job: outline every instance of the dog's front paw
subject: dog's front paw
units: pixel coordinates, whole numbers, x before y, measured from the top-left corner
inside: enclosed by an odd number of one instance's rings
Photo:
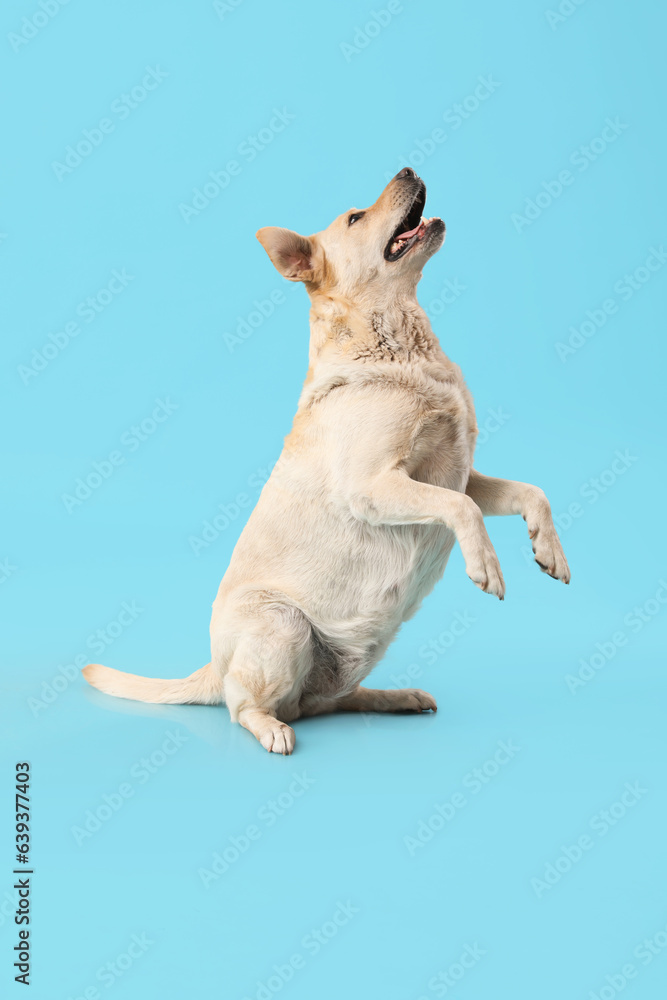
[[[570,582],[570,570],[559,539],[554,527],[547,525],[536,528],[533,533],[529,532],[536,561],[541,570],[550,576],[567,584]]]
[[[570,582],[570,571],[562,547],[552,520],[549,513],[549,517],[526,517],[528,531],[536,561],[541,570],[555,579],[558,579],[567,584]]]
[[[497,555],[490,541],[488,537],[480,539],[465,555],[466,561],[466,572],[472,582],[484,592],[504,600],[505,584]]]
[[[570,580],[570,570],[554,525],[549,504],[543,492],[537,488],[533,488],[534,494],[523,515],[526,522],[535,560],[542,571],[554,578],[568,584]]]

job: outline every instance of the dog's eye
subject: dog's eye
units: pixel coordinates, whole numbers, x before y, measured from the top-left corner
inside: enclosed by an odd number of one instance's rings
[[[365,212],[359,212],[351,214],[348,218],[348,225],[350,226],[364,216]]]

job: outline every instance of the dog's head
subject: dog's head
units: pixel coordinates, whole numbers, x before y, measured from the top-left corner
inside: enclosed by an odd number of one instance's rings
[[[445,236],[445,224],[440,218],[422,219],[426,198],[426,185],[411,168],[404,168],[392,179],[372,206],[366,209],[351,209],[336,218],[328,228],[312,236],[304,236],[287,229],[268,226],[259,230],[256,235],[280,273],[291,281],[304,281],[311,295],[319,291],[344,297],[353,301],[369,292],[404,293],[413,291],[426,261],[441,247]]]

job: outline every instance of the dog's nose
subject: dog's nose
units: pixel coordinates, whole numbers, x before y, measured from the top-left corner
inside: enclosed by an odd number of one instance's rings
[[[410,167],[406,167],[401,170],[395,177],[396,180],[411,179],[416,179],[417,175],[415,171]]]

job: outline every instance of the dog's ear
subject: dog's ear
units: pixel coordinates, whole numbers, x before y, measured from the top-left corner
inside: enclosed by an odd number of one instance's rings
[[[256,233],[257,238],[263,246],[272,262],[279,272],[286,278],[292,281],[315,281],[314,257],[315,249],[312,239],[301,235],[288,229],[276,227],[264,227]]]

